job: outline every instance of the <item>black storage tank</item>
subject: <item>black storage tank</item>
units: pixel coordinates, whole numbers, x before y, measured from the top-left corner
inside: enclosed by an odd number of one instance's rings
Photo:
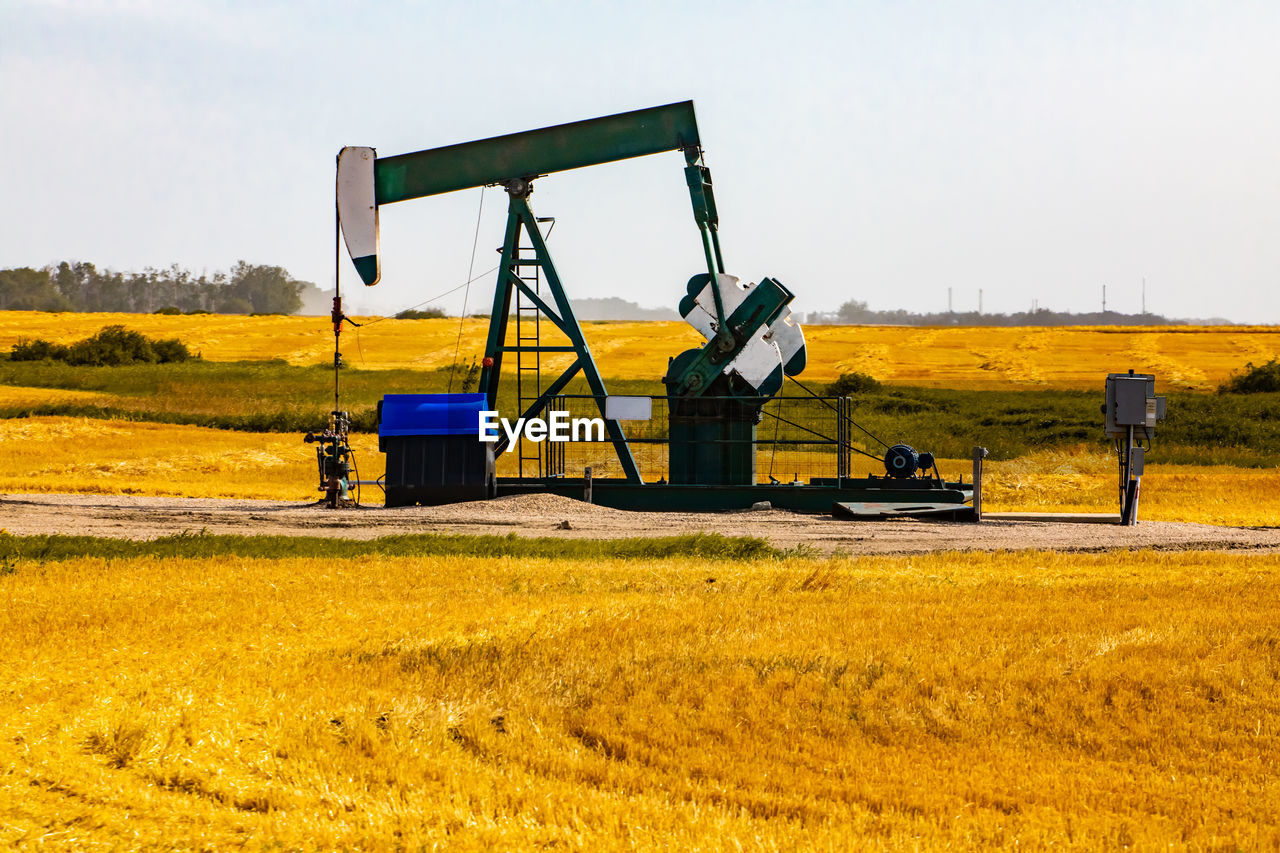
[[[491,498],[495,493],[496,483],[493,444],[479,439],[479,413],[487,408],[486,394],[407,394],[385,395],[378,405],[379,450],[386,454],[385,506],[393,507],[416,504],[433,505]]]

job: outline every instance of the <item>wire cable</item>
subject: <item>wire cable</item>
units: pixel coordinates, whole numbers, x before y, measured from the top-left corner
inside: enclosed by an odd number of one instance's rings
[[[484,277],[500,268],[498,264],[473,276],[467,281],[432,297],[402,310],[412,310],[439,300],[467,287],[471,283]],[[366,326],[393,319],[395,315],[379,317],[369,320],[362,325]],[[347,317],[348,322],[351,322]]]
[[[360,324],[352,324],[356,326],[356,338],[358,350],[362,367],[365,366],[365,359],[363,355],[362,345],[360,337]]]
[[[448,391],[451,392],[460,350],[460,345],[469,297],[469,289],[473,273],[483,209],[485,187],[482,185],[473,241],[473,246],[469,263],[466,285],[462,307],[459,318],[458,330],[453,361],[450,371]]]
[[[784,418],[774,413],[762,410],[762,415],[770,417],[804,432],[811,434],[827,441],[832,441],[828,437],[817,431],[795,422]],[[847,442],[846,446],[851,450],[881,462],[880,457],[859,448]]]
[[[768,476],[771,482],[777,482],[773,475],[776,458],[780,428],[782,421],[781,417],[776,417],[775,422],[775,431],[772,450],[771,450],[769,471]],[[783,405],[780,399],[778,405],[780,409]]]
[[[829,408],[838,412],[838,410],[828,402],[794,377],[787,377],[802,389]],[[869,437],[887,449],[891,448],[888,444],[867,430],[851,418],[846,416],[846,420]]]

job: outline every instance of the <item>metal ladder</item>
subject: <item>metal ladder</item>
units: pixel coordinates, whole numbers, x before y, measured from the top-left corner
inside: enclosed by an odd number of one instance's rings
[[[522,412],[541,395],[541,353],[540,348],[541,310],[517,288],[515,309],[517,412]],[[515,264],[518,277],[535,293],[541,295],[541,266],[532,247],[522,244],[517,247]],[[517,448],[519,477],[544,477],[542,446],[521,438]],[[526,473],[526,462],[529,468]]]

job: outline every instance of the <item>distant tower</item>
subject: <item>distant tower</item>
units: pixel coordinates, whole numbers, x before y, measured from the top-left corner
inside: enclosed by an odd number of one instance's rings
[[[981,315],[983,311],[983,292],[982,288],[978,288],[978,314]]]
[[[948,286],[948,314],[953,313],[952,300],[952,288]]]
[[[1105,283],[1102,287],[1102,312],[1105,314],[1107,310],[1106,303],[1106,286]]]

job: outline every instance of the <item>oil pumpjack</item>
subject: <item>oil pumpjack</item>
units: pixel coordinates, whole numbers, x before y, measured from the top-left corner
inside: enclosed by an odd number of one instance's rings
[[[374,286],[381,279],[378,214],[385,205],[474,187],[499,186],[508,194],[508,213],[477,394],[387,395],[379,406],[380,448],[388,453],[386,505],[444,502],[538,491],[581,497],[586,487],[595,502],[629,510],[738,510],[766,500],[774,507],[810,511],[842,510],[851,518],[914,514],[953,518],[971,517],[972,486],[944,482],[929,456],[904,445],[888,446],[883,476],[851,477],[848,461],[852,447],[848,400],[817,398],[833,414],[831,435],[818,436],[829,447],[833,470],[805,481],[759,483],[757,428],[788,377],[795,379],[807,365],[805,334],[789,313],[793,292],[773,277],[751,284],[726,273],[719,240],[719,219],[692,100],[390,157],[380,157],[370,147],[344,147],[337,158],[338,225],[354,266],[364,284]],[[553,173],[677,150],[683,154],[685,177],[707,267],[690,279],[678,311],[706,343],[673,356],[662,380],[667,394],[649,400],[666,405],[666,462],[660,477],[643,477],[623,426],[625,403],[639,398],[611,398],[546,244],[546,237],[529,201],[534,181]],[[500,434],[485,439],[476,422],[482,412],[497,410],[504,357],[515,356],[517,383],[526,371],[521,359],[534,358],[540,371],[543,353],[570,357],[570,363],[545,385],[539,372],[534,393],[517,392],[519,418],[528,420],[545,414],[579,376],[615,453],[621,477],[595,478],[542,469],[534,476],[495,477],[494,457],[506,450],[511,437]],[[531,311],[550,324],[570,343],[551,346],[519,331],[520,316]],[[335,324],[340,324],[340,303],[335,299]],[[818,431],[780,419],[817,436]]]

